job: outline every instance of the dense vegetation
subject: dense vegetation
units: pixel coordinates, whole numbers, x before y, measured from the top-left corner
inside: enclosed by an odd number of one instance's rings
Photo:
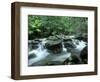
[[[85,17],[76,17],[60,16],[41,16],[29,15],[28,18],[28,30],[29,40],[31,40],[37,38],[42,38],[52,36],[63,34],[64,35],[78,35],[87,34],[87,29],[88,25],[87,27],[88,19]]]

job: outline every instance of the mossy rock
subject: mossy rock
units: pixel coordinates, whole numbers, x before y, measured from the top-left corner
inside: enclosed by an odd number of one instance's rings
[[[48,50],[49,51],[55,54],[57,54],[62,52],[62,41],[61,40],[57,40],[55,41],[49,40],[45,45],[45,46]]]

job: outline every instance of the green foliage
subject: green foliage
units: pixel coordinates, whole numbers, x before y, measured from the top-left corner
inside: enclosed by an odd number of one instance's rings
[[[28,18],[28,27],[29,39],[40,38],[52,36],[64,34],[62,35],[68,35],[79,34],[81,35],[83,33],[87,33],[87,27],[88,19],[85,17],[76,17],[60,16],[41,16],[29,15]]]

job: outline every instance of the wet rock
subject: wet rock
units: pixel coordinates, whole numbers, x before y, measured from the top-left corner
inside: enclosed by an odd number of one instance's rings
[[[88,60],[88,47],[86,47],[88,46],[84,47],[80,54],[80,57],[82,61],[82,63],[87,64]]]
[[[37,56],[34,54],[32,54],[28,56],[28,59],[35,58]]]
[[[72,41],[68,41],[64,42],[65,49],[66,48],[75,48],[77,46],[74,45]]]
[[[46,39],[49,40],[55,41],[59,39],[60,38],[56,35],[54,36],[50,36]]]
[[[49,51],[55,54],[61,53],[62,51],[62,41],[60,40],[53,41],[49,40],[45,45],[45,46],[48,50]]]
[[[71,39],[63,39],[64,42],[71,41],[73,40]]]
[[[88,39],[85,37],[78,37],[74,38],[77,39],[81,41],[82,40],[86,42],[87,42]]]
[[[35,39],[34,41],[40,43],[38,42],[42,42],[43,41],[39,39]]]
[[[38,47],[38,44],[41,42],[38,40],[29,40],[28,43],[28,47],[30,50],[35,49],[39,48]]]
[[[47,63],[45,64],[47,65],[62,65],[62,63],[58,61],[51,61]]]
[[[80,64],[80,62],[79,58],[75,55],[71,55],[71,57],[69,57],[62,63],[65,65],[71,65]]]
[[[64,36],[63,39],[66,40],[70,40],[76,37],[73,35],[67,35],[69,36]]]

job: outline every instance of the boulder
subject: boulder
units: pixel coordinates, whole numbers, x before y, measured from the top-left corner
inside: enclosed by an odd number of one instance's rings
[[[74,35],[68,35],[63,37],[64,40],[76,38],[75,37]]]
[[[46,65],[61,65],[63,64],[59,61],[49,61],[51,62],[47,62]]]
[[[40,44],[40,40],[29,40],[28,43],[28,47],[30,50],[35,49],[39,48],[38,47],[39,42]]]
[[[62,41],[61,40],[57,40],[55,41],[49,40],[45,45],[45,46],[48,50],[49,51],[55,54],[57,54],[62,52]]]
[[[71,41],[73,40],[71,39],[63,39],[64,42]]]
[[[75,48],[76,47],[73,43],[72,41],[67,41],[65,42],[64,40],[64,44],[65,48]]]
[[[87,37],[80,37],[82,36],[74,38],[77,39],[81,41],[82,40],[86,42],[87,42],[88,38],[87,40]]]
[[[43,42],[39,39],[34,39],[34,41],[40,43],[38,42]]]
[[[80,54],[80,57],[82,61],[82,63],[87,64],[88,60],[88,47],[86,47],[88,46],[84,47]]]
[[[46,39],[49,40],[55,41],[61,39],[56,35],[54,36],[50,36]]]
[[[69,57],[62,63],[65,65],[71,65],[80,64],[80,62],[79,58],[75,55],[71,55],[71,57]]]
[[[36,55],[35,54],[32,54],[28,55],[28,60],[36,57]]]

